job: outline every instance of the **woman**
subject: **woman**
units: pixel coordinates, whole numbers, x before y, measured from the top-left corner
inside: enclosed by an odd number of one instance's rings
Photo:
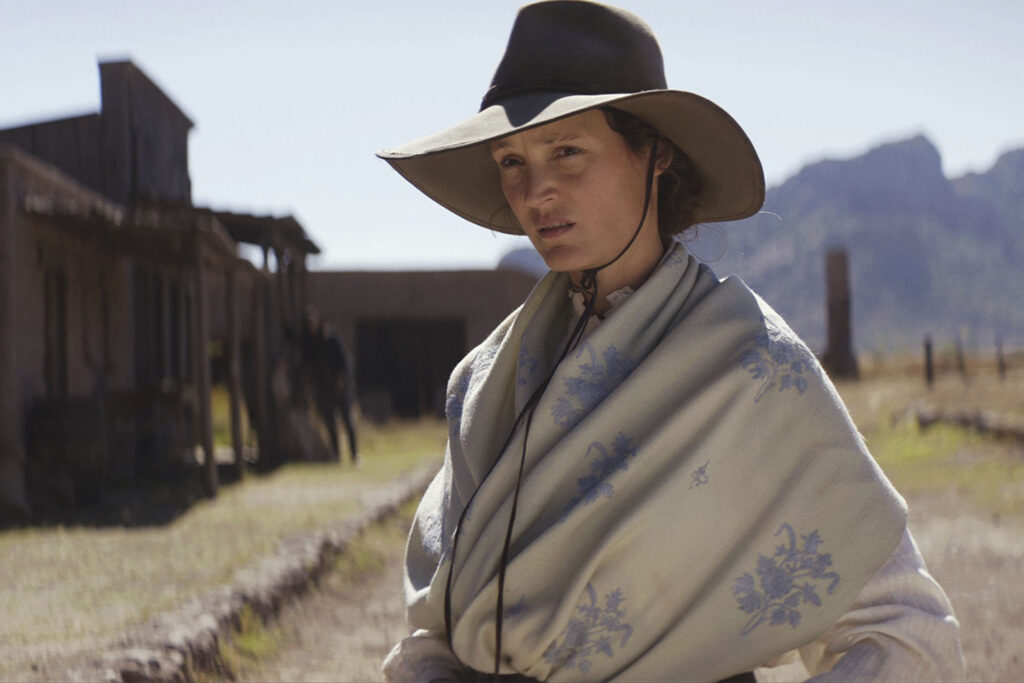
[[[942,589],[929,577],[906,529],[906,506],[875,464],[813,355],[769,307],[734,277],[720,281],[671,237],[694,223],[740,219],[758,211],[764,199],[763,173],[750,141],[727,113],[698,95],[666,89],[659,47],[646,24],[628,12],[588,2],[556,1],[529,5],[519,12],[507,49],[479,113],[456,127],[381,155],[421,190],[456,213],[490,229],[526,234],[551,270],[521,306],[456,367],[449,384],[449,442],[444,464],[418,508],[405,558],[408,616],[415,633],[397,645],[383,667],[389,680],[477,679],[494,673],[543,680],[721,680],[785,660],[797,651],[812,672],[843,680],[955,678],[963,675],[956,623]]]

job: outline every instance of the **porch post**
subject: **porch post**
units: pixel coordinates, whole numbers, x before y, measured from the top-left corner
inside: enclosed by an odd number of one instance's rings
[[[20,397],[18,387],[16,337],[19,333],[15,311],[17,285],[16,281],[15,232],[18,228],[19,216],[15,178],[16,168],[14,155],[4,150],[0,152],[0,519],[26,516],[30,512],[25,487],[25,456],[22,445]]]
[[[238,320],[237,276],[234,263],[230,261],[225,270],[225,303],[227,330],[227,357],[228,385],[230,401],[231,434],[234,453],[234,465],[236,474],[240,479],[244,471],[240,402],[241,391],[240,380],[240,350]]]
[[[200,428],[200,436],[204,454],[203,485],[206,493],[211,497],[216,495],[218,484],[217,470],[212,438],[211,385],[208,346],[209,335],[207,290],[205,280],[202,234],[198,228],[194,234],[194,258],[196,299],[194,308],[196,318],[194,330],[195,350],[195,365],[198,395],[198,420]]]
[[[268,346],[265,321],[267,316],[265,290],[265,282],[267,275],[263,272],[257,272],[254,277],[251,293],[252,299],[251,335],[253,340],[254,354],[254,365],[249,370],[255,373],[254,379],[256,388],[258,436],[258,453],[257,462],[261,468],[268,468],[273,447],[271,433],[269,409],[268,356],[267,350]]]
[[[287,269],[284,263],[286,250],[275,248],[276,266],[275,281],[278,305],[278,309],[280,316],[278,323],[283,331],[290,331],[290,324],[291,320],[290,311],[290,298],[287,291]]]

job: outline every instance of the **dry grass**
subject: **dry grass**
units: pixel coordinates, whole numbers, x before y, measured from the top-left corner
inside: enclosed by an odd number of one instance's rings
[[[912,361],[889,360],[883,363],[877,361],[862,364],[863,381],[857,382],[838,382],[837,387],[861,431],[870,430],[916,404],[933,404],[949,410],[977,412],[987,410],[1024,420],[1024,360],[1016,362],[1001,381],[993,365],[969,362],[966,380],[953,370],[938,373],[933,387],[927,387],[919,364]]]
[[[1016,587],[1024,570],[1024,542],[1019,531],[1024,525],[1024,443],[993,439],[959,426],[937,425],[921,430],[906,408],[922,402],[945,410],[969,412],[991,411],[1020,420],[1024,413],[1024,373],[1020,361],[1002,382],[993,367],[981,367],[968,361],[970,372],[967,383],[955,371],[940,375],[932,389],[926,388],[920,371],[900,370],[889,361],[890,374],[870,375],[863,382],[838,385],[875,458],[910,504],[910,526],[932,573],[947,592],[961,625],[961,637],[969,681],[1020,681],[1024,668],[1024,598]]]
[[[908,408],[918,405],[938,406],[948,410],[976,413],[990,411],[1019,420],[1024,414],[1024,368],[1015,368],[1001,381],[994,367],[981,367],[976,362],[966,381],[953,371],[940,374],[932,388],[926,386],[922,375],[911,371],[920,369],[890,361],[886,366],[893,374],[876,374],[880,369],[868,370],[864,381],[839,383],[837,387],[875,457],[898,489],[907,496],[952,489],[987,514],[1024,513],[1024,459],[1011,448],[962,427],[939,425],[920,430]]]
[[[232,445],[230,411],[230,394],[227,386],[223,384],[216,384],[211,387],[211,409],[213,442],[215,446],[228,446]],[[251,425],[245,402],[240,401],[240,424],[243,443],[250,446],[256,446],[256,434]]]
[[[899,490],[905,495],[911,497],[938,491],[951,491],[985,515],[1024,515],[1024,459],[1014,450],[962,427],[939,425],[922,430],[913,422],[905,421],[886,429],[879,429],[869,435],[869,444],[876,459]]]
[[[215,499],[199,501],[167,525],[127,527],[51,526],[0,531],[0,604],[4,604],[4,617],[0,622],[0,681],[16,678],[28,661],[81,648],[92,648],[182,601],[232,580],[235,571],[274,551],[282,538],[333,524],[360,510],[363,491],[431,459],[439,459],[444,447],[445,426],[437,420],[377,427],[365,425],[361,433],[363,458],[361,470],[338,464],[292,464],[266,476],[253,476],[222,490]]]

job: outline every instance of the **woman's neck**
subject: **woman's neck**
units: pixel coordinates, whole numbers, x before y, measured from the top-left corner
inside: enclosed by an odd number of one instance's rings
[[[654,232],[655,239],[645,239],[643,233],[618,260],[597,273],[597,291],[594,312],[599,315],[606,313],[611,306],[607,299],[607,295],[628,286],[634,290],[638,289],[648,278],[658,265],[668,245],[662,241],[658,233]],[[583,272],[577,271],[569,274],[574,285],[580,285]]]

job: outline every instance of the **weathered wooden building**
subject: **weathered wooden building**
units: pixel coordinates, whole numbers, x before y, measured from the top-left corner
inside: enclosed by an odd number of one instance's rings
[[[455,364],[525,299],[536,282],[536,276],[513,270],[473,271],[309,272],[308,299],[319,309],[324,320],[332,322],[349,345],[357,367],[357,392],[363,415],[375,419],[443,414],[447,379]]]
[[[0,130],[0,515],[93,497],[107,481],[156,472],[202,447],[208,490],[216,489],[212,435],[211,382],[218,378],[228,388],[235,462],[241,467],[243,410],[259,431],[259,457],[264,461],[275,459],[274,402],[268,393],[272,360],[281,353],[288,327],[297,325],[305,305],[305,259],[318,250],[295,219],[228,213],[193,206],[188,168],[188,134],[193,124],[174,102],[131,61],[100,63],[101,110],[97,113]],[[238,242],[257,244],[265,252],[262,268],[238,257]]]

